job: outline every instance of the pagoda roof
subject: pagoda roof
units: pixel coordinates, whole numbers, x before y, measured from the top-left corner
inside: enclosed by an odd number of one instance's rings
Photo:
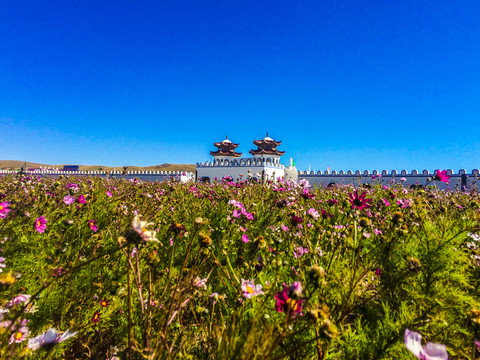
[[[253,143],[259,148],[250,150],[249,153],[253,155],[262,155],[262,154],[282,156],[285,152],[286,151],[280,151],[275,148],[280,145],[282,141],[277,141],[269,137],[267,132],[265,139],[264,137],[262,140],[254,140]]]
[[[235,150],[239,145],[238,143],[234,143],[229,140],[228,141],[228,137],[221,142],[215,142],[213,146],[217,147],[217,151],[212,151],[209,153],[213,156],[224,156],[239,157],[243,154],[235,152]]]
[[[269,146],[274,145],[275,147],[280,145],[282,141],[277,141],[267,137],[261,140],[255,140],[253,141],[254,145],[258,146],[262,146],[269,145]]]
[[[238,153],[233,150],[233,149],[230,151],[226,150],[228,151],[220,150],[220,149],[216,151],[210,151],[210,155],[215,156],[224,156],[239,157],[243,154],[242,153]]]
[[[249,151],[250,154],[255,155],[263,155],[261,154],[274,155],[281,156],[285,154],[285,151],[280,151],[276,149],[270,149],[261,148],[253,150],[253,149]]]
[[[214,145],[215,147],[220,148],[220,147],[225,148],[232,148],[234,149],[238,147],[239,145],[239,143],[232,143],[230,140],[226,139],[221,142],[215,142]]]

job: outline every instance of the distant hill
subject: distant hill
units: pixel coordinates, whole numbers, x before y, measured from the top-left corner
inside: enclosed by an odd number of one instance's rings
[[[128,170],[133,171],[178,171],[195,172],[196,166],[193,164],[167,164],[156,165],[143,167],[135,166],[128,166]],[[26,162],[26,168],[38,168],[42,167],[49,168],[47,167],[63,169],[64,164],[42,164],[15,160],[0,160],[0,169],[20,169]],[[99,165],[79,165],[79,169],[82,171],[86,171],[99,170],[100,167],[104,170],[123,170],[123,166],[119,166],[115,167]],[[76,164],[65,164],[66,165],[78,165]]]

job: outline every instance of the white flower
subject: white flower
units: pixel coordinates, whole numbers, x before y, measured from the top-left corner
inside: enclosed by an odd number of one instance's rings
[[[136,232],[146,241],[160,242],[156,238],[156,232],[152,230],[148,230],[147,227],[155,224],[140,220],[140,216],[135,216],[135,217],[132,222],[132,226],[135,232]]]
[[[415,356],[419,359],[424,360],[448,360],[448,354],[445,345],[441,344],[433,343],[427,343],[425,347],[422,347],[421,341],[422,337],[419,333],[410,331],[409,329],[406,329],[405,332],[404,340],[406,348]]]
[[[249,299],[254,296],[260,295],[265,293],[261,290],[262,289],[262,285],[258,284],[255,285],[254,281],[252,280],[247,280],[241,279],[241,288],[244,294],[245,298]]]
[[[200,287],[204,289],[206,289],[207,288],[206,283],[208,279],[206,278],[202,279],[199,277],[195,277],[197,278],[193,281],[193,285],[196,287]]]
[[[43,333],[34,338],[29,339],[28,344],[28,348],[35,350],[45,345],[51,344],[55,344],[67,340],[67,339],[76,335],[76,332],[71,332],[68,330],[59,337],[57,330],[51,327],[47,332]]]

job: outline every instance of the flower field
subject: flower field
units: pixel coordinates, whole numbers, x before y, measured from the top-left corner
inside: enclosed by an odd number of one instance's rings
[[[227,178],[210,183],[150,182],[90,177],[7,177],[0,178],[0,356],[6,359],[430,359],[480,359],[480,198],[478,192],[437,191],[435,181],[448,181],[448,177],[439,177],[426,187],[405,188],[400,184],[314,188],[306,182],[284,183],[233,182]]]

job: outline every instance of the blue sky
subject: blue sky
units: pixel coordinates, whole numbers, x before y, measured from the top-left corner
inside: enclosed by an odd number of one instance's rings
[[[329,165],[332,170],[470,169],[480,168],[480,1],[445,0],[365,1],[169,1],[32,1],[4,0],[0,5],[0,159],[29,161],[50,164],[153,165],[165,163],[192,163],[209,160],[213,144],[228,135],[246,156],[253,146],[252,141],[268,135],[283,142],[279,149],[285,150],[284,163],[292,156],[300,170],[325,170]]]

